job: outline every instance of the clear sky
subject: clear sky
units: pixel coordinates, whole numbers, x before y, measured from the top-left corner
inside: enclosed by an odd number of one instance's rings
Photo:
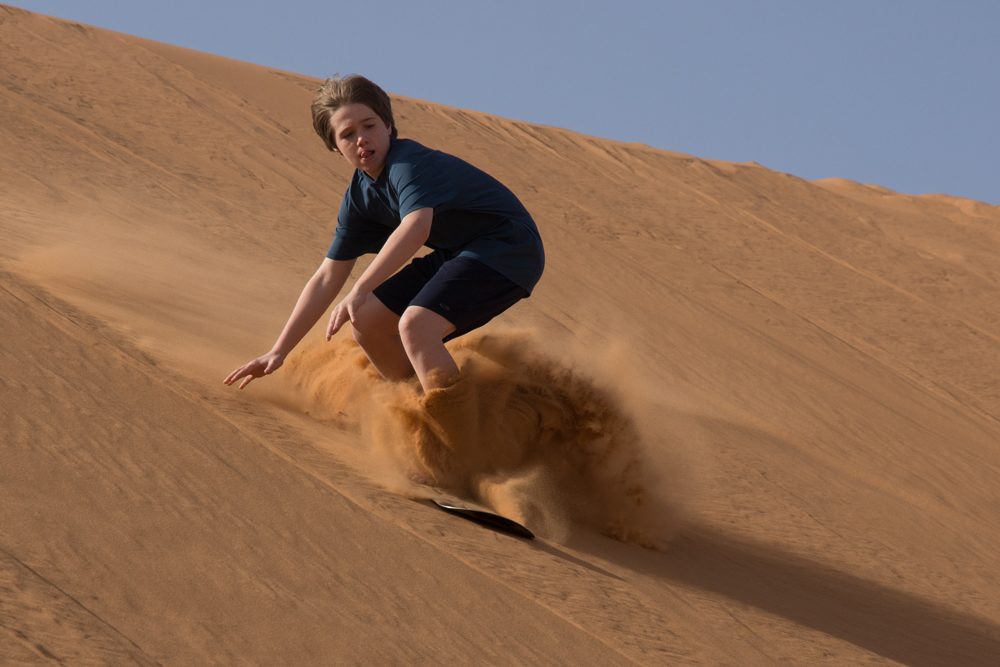
[[[946,192],[1000,205],[1000,2],[993,0],[617,0],[613,2],[550,0],[384,0],[372,2],[328,0],[5,0],[17,7],[320,78],[336,72],[364,74],[392,93],[711,158],[758,163],[805,178],[843,177],[908,193]]]

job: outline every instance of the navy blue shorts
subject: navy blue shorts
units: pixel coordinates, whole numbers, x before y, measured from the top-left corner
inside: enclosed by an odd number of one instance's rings
[[[413,305],[424,307],[442,316],[457,328],[443,340],[450,340],[482,326],[520,300],[528,296],[527,290],[478,260],[460,256],[449,259],[442,251],[435,251],[425,256],[418,257],[376,288],[372,293],[394,313],[401,316],[407,307]]]

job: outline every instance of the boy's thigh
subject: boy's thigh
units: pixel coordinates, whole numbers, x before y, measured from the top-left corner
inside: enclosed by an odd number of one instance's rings
[[[355,318],[352,325],[355,332],[364,335],[389,334],[398,332],[400,317],[377,298],[368,298],[355,314]]]
[[[439,251],[435,251],[424,256],[413,259],[410,263],[388,278],[373,291],[378,300],[398,317],[402,317],[406,309],[421,290],[436,274],[446,261],[445,255]]]
[[[377,288],[374,293],[389,309],[401,316],[408,306],[413,305],[428,309],[444,318],[454,326],[455,330],[446,336],[444,340],[450,340],[482,326],[526,296],[527,291],[493,269],[474,259],[459,256],[448,260],[441,253],[431,253],[412,262]]]
[[[427,282],[414,298],[410,305],[420,306],[436,313],[453,324],[456,330],[446,336],[445,340],[453,339],[482,326],[527,296],[526,290],[514,283],[503,275],[479,261],[460,256],[446,262],[431,280]]]

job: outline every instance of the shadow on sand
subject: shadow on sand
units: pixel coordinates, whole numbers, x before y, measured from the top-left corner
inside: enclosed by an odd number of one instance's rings
[[[920,667],[935,665],[1000,665],[1000,627],[990,622],[909,593],[898,591],[768,545],[730,536],[714,528],[691,525],[679,535],[668,553],[646,551],[593,536],[578,536],[570,546],[585,552],[598,553],[637,573],[697,587],[755,607],[838,638],[889,659]]]

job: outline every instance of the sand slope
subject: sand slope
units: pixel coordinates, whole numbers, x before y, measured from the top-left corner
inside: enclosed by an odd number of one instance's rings
[[[270,346],[303,282],[324,256],[349,169],[312,134],[308,112],[313,80],[0,6],[0,318],[0,656],[3,662],[271,663],[856,664],[996,664],[1000,659],[1000,343],[1000,208],[941,195],[915,197],[837,179],[813,183],[755,165],[715,162],[403,98],[393,99],[401,134],[462,156],[507,182],[535,215],[548,248],[548,270],[534,297],[511,311],[506,324],[535,332],[564,365],[584,368],[622,392],[656,460],[671,463],[664,484],[687,518],[667,552],[651,551],[579,530],[566,539],[527,543],[486,532],[382,489],[357,469],[365,451],[355,405],[364,383],[331,393],[292,382],[330,370],[301,357],[297,365],[238,394],[219,385],[228,370]]]

